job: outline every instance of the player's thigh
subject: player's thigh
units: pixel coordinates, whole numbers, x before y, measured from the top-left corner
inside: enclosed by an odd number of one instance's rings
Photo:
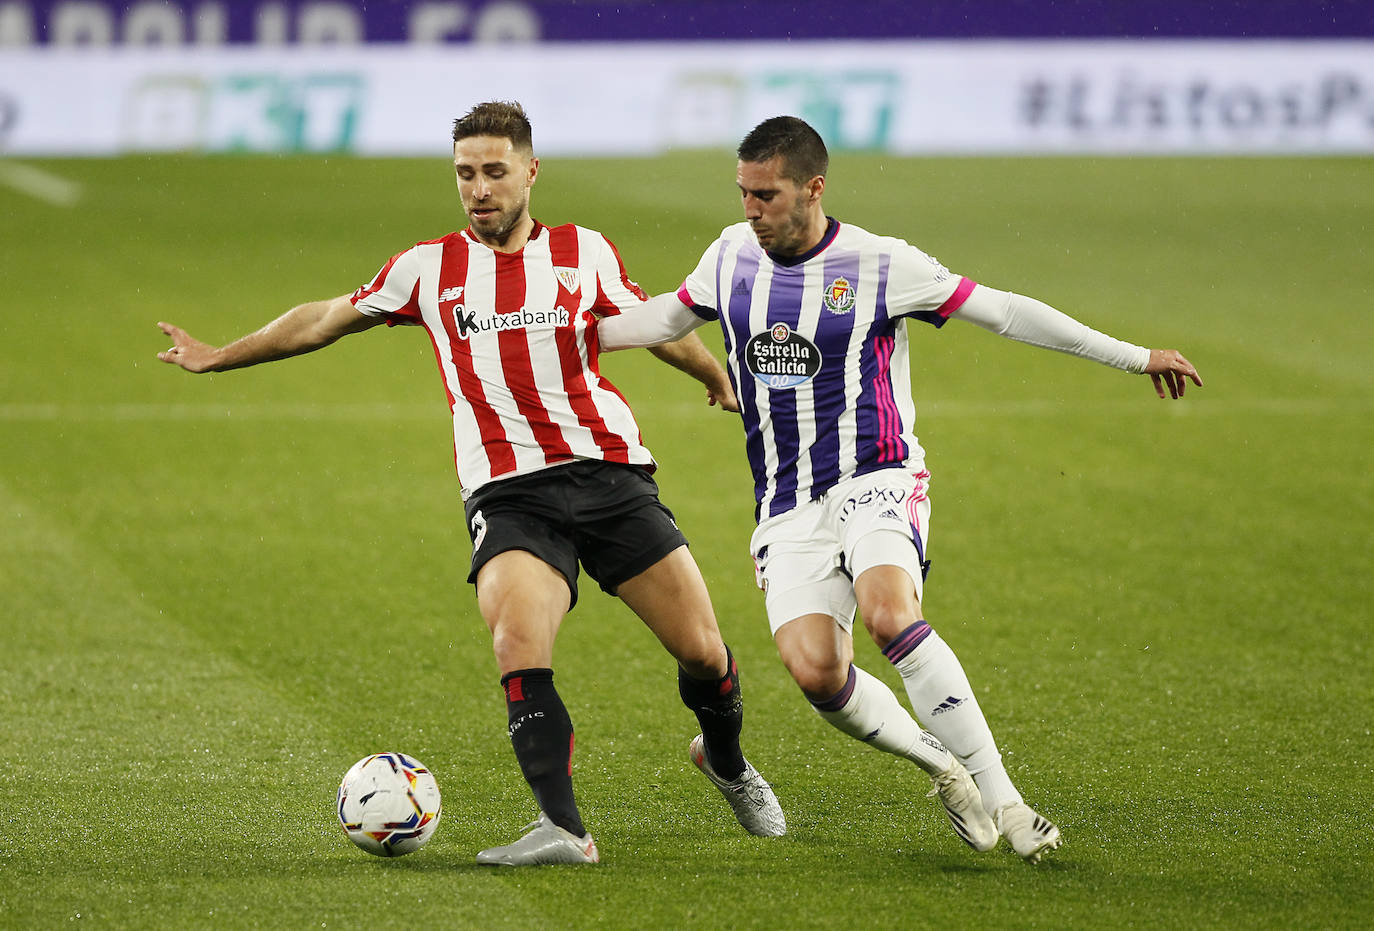
[[[548,503],[556,494],[563,477],[556,475],[537,475],[498,482],[483,487],[464,504],[472,549],[468,582],[476,584],[489,561],[512,551],[522,551],[545,563],[561,576],[568,591],[569,606],[577,602],[578,559],[575,543],[562,527],[562,516]]]
[[[926,558],[931,509],[927,491],[928,473],[922,469],[916,472],[890,468],[850,480],[827,496],[826,509],[827,520],[841,540],[844,564],[853,579],[859,580],[871,569],[880,566],[897,566],[909,576],[918,602],[922,594],[925,573],[929,564]],[[860,610],[865,611],[861,597]]]
[[[570,532],[583,568],[608,594],[617,595],[623,583],[642,574],[687,543],[671,512],[659,499],[658,487],[652,476],[640,468],[609,463],[579,463],[574,474],[578,480],[570,495],[569,509],[573,519]]]
[[[696,678],[719,678],[727,672],[726,653],[704,580],[688,548],[684,544],[635,576],[619,584],[616,594],[634,611],[689,674]]]
[[[573,522],[570,528],[583,567],[609,595],[615,595],[622,582],[639,574],[687,542],[672,513],[658,498],[658,484],[652,475],[638,467],[608,463],[577,463],[577,483],[570,497],[569,509]]]
[[[569,609],[571,596],[565,577],[548,563],[525,550],[513,549],[498,554],[485,561],[477,576],[476,587],[479,609],[493,636],[493,647],[502,675],[517,669],[551,667],[553,645],[563,618]]]
[[[775,634],[787,622],[806,615],[819,614],[831,617],[845,631],[851,630],[856,606],[850,579],[843,570],[839,541],[823,521],[823,509],[815,502],[808,502],[787,513],[761,522],[751,540],[757,583],[764,592],[766,609],[771,631]]]

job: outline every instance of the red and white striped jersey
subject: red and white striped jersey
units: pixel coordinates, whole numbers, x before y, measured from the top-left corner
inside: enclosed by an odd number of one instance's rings
[[[368,285],[358,289],[350,298],[360,313],[385,317],[389,324],[422,325],[429,331],[452,411],[456,467],[465,498],[489,481],[522,475],[581,458],[654,466],[627,401],[599,371],[595,319],[637,306],[646,296],[627,275],[615,247],[599,232],[569,224],[550,228],[537,223],[527,245],[517,253],[500,253],[477,241],[468,230],[419,244],[393,257]]]

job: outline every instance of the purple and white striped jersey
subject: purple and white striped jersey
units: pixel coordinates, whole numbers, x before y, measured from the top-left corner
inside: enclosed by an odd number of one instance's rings
[[[678,298],[702,318],[721,322],[730,373],[741,405],[748,456],[755,481],[756,519],[774,516],[819,496],[844,478],[921,461],[924,454],[915,435],[905,318],[919,319],[940,327],[977,285],[948,271],[937,260],[905,242],[831,220],[819,246],[802,256],[782,260],[764,251],[746,221],[725,228],[678,291]]]

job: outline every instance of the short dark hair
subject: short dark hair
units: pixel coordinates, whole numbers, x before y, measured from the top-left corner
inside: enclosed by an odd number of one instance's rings
[[[521,104],[514,101],[490,101],[476,105],[464,116],[454,121],[452,136],[454,142],[473,136],[491,136],[509,139],[514,147],[528,154],[533,152],[531,124]]]
[[[819,175],[824,176],[828,169],[828,151],[819,133],[803,120],[790,116],[777,116],[763,121],[747,134],[738,147],[737,154],[740,160],[748,162],[763,162],[778,156],[782,156],[782,175],[801,185]]]

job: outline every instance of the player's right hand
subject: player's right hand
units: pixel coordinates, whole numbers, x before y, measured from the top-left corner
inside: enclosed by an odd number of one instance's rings
[[[166,322],[158,322],[158,326],[173,342],[173,346],[157,354],[157,358],[164,362],[176,365],[190,372],[201,373],[212,371],[215,365],[216,348],[193,338],[182,329]]]
[[[1182,398],[1185,392],[1186,380],[1191,380],[1199,387],[1204,385],[1195,367],[1182,354],[1175,350],[1151,349],[1150,360],[1144,372],[1150,375],[1159,398],[1166,398],[1166,385],[1170,397],[1174,399]]]

